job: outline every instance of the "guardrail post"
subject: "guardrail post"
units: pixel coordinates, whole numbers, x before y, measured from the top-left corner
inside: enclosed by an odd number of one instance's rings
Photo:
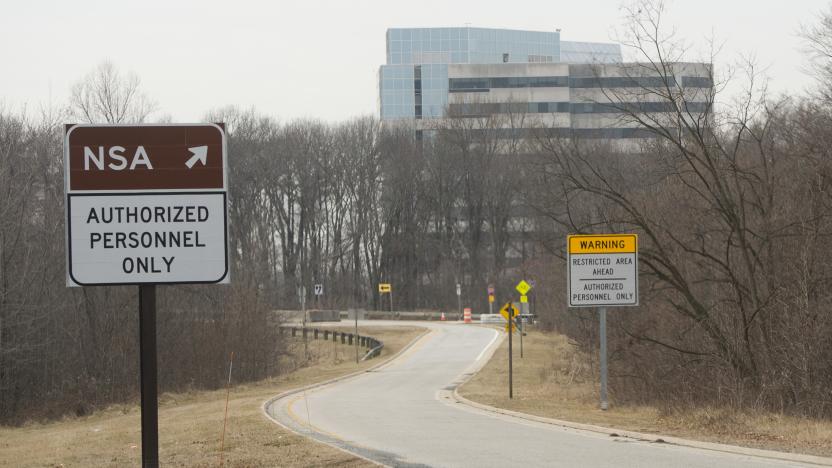
[[[316,329],[314,329],[313,336],[314,334],[314,339],[317,340],[318,338],[319,331],[316,327]]]
[[[352,334],[348,334],[348,344],[351,345],[353,344],[353,339],[354,335]]]
[[[291,336],[294,337],[296,336],[297,329],[294,327],[292,327],[291,330]]]
[[[341,334],[341,344],[345,344],[346,342],[346,335],[343,331]]]
[[[324,340],[327,341],[328,341],[329,337],[329,332],[328,330],[324,330]]]
[[[302,331],[302,335],[304,339],[306,339],[308,335],[307,329],[305,328],[303,328]]]

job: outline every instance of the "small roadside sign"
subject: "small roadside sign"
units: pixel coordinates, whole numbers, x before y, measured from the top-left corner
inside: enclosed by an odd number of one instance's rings
[[[461,296],[461,284],[457,283],[456,286],[456,294],[457,296]]]
[[[507,303],[500,309],[500,313],[508,322],[512,318],[516,317],[519,313],[518,308],[511,303]]]
[[[526,295],[521,295],[520,300],[521,303],[528,303],[528,296]]]
[[[516,290],[522,295],[526,295],[528,291],[532,288],[531,285],[524,280],[521,280],[516,286]]]
[[[638,306],[638,240],[636,234],[603,234],[601,235],[568,235],[568,275],[569,307],[620,306]]]
[[[316,296],[319,296],[323,295],[323,284],[315,284],[314,287],[314,292]]]
[[[493,294],[489,294],[488,298],[488,302],[490,303],[494,303],[495,301],[495,296]]]
[[[392,291],[392,287],[390,283],[379,283],[378,287],[379,293],[389,293]]]
[[[495,288],[493,284],[489,284],[487,288],[487,294],[493,296],[495,293]]]

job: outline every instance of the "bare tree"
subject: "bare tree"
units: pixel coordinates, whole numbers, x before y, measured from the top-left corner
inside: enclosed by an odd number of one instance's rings
[[[73,118],[85,123],[142,123],[158,106],[140,90],[140,78],[134,73],[122,74],[112,62],[105,61],[72,87],[70,98],[70,113]]]

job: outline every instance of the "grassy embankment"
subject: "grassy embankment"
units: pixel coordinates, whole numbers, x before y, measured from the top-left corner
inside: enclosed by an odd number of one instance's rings
[[[582,423],[647,433],[663,434],[698,440],[832,457],[832,422],[810,420],[769,413],[754,413],[711,408],[679,409],[670,410],[647,406],[615,405],[613,388],[610,411],[603,412],[598,407],[598,386],[596,373],[589,370],[588,358],[570,344],[565,336],[531,331],[524,339],[524,359],[519,359],[519,341],[514,339],[514,399],[508,399],[507,339],[482,371],[458,391],[462,396],[476,402],[534,415]]]
[[[226,466],[374,466],[364,460],[290,432],[266,419],[261,412],[261,406],[266,399],[284,391],[347,374],[376,364],[396,353],[422,332],[421,328],[405,327],[365,327],[361,332],[381,339],[386,344],[380,357],[355,365],[355,348],[330,342],[309,340],[310,365],[280,377],[250,384],[233,386],[230,395],[224,455]],[[32,424],[19,428],[0,428],[0,466],[139,466],[141,459],[140,411],[137,404],[114,406],[86,417],[72,418],[46,424]],[[165,466],[217,466],[225,405],[225,390],[165,394],[160,397],[159,423],[160,463]],[[299,337],[292,344],[294,355],[303,356],[303,346]]]

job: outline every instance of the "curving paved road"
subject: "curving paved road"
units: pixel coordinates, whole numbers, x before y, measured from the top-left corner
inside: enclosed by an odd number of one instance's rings
[[[708,468],[817,466],[673,445],[636,441],[493,414],[456,403],[448,397],[457,382],[491,354],[486,351],[497,344],[496,331],[476,326],[425,324],[432,331],[393,362],[374,371],[305,393],[295,394],[275,401],[266,409],[270,416],[295,431],[339,447],[379,463],[390,466],[479,467],[698,467]]]

